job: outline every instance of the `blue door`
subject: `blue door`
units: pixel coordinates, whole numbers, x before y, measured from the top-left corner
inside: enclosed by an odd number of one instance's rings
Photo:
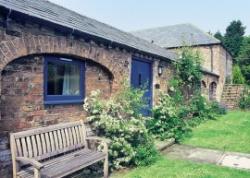
[[[152,66],[151,62],[139,59],[133,59],[132,62],[131,81],[131,86],[134,88],[140,88],[145,90],[144,99],[146,104],[146,108],[142,110],[142,114],[145,115],[149,115],[151,114],[152,102]]]

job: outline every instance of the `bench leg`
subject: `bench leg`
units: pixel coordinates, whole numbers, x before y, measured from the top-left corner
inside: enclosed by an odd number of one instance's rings
[[[104,161],[104,178],[108,178],[108,168],[109,170],[108,161],[108,157],[107,155]]]
[[[40,178],[41,177],[40,172],[41,171],[35,168],[34,169],[34,178]]]
[[[17,161],[13,161],[13,178],[17,178],[17,173],[19,170],[18,162]]]

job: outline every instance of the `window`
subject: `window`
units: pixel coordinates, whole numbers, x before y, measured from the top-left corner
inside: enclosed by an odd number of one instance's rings
[[[66,58],[57,57],[45,56],[44,79],[44,100],[45,104],[60,104],[75,103],[79,103],[83,102],[84,96],[84,62],[79,61]]]

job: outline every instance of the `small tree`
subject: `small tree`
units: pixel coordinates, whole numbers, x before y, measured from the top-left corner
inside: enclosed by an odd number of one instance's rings
[[[200,90],[200,84],[202,76],[202,70],[201,65],[202,59],[198,51],[195,51],[190,48],[187,47],[180,50],[180,57],[178,61],[176,63],[176,71],[175,80],[178,80],[178,86],[175,86],[181,88],[185,98],[187,99],[194,93]]]
[[[233,68],[233,83],[236,84],[244,84],[245,83],[245,79],[243,75],[242,74],[240,67],[238,65],[234,65]]]

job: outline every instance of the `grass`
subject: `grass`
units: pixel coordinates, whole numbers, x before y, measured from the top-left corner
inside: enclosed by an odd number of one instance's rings
[[[205,122],[193,129],[191,137],[186,138],[181,142],[184,144],[201,147],[222,150],[236,152],[250,153],[250,112],[238,111],[232,111],[227,114],[221,117],[216,120],[212,120]]]
[[[215,165],[205,164],[194,163],[189,161],[176,160],[165,158],[167,157],[161,157],[156,163],[151,166],[147,167],[142,167],[131,170],[130,171],[120,172],[112,175],[111,178],[169,178],[223,178],[237,178],[235,177],[244,178],[249,178],[250,176],[250,172],[221,167]]]
[[[238,111],[232,111],[228,113],[228,114],[218,118],[219,119],[207,121],[193,129],[192,135],[181,142],[184,144],[207,148],[230,151],[237,152],[250,153],[250,112]],[[147,167],[142,167],[131,170],[116,173],[110,177],[112,178],[163,178],[167,177],[176,178],[236,178],[234,177],[246,178],[250,177],[250,171],[243,171],[224,167],[220,167],[215,165],[207,164],[196,163],[184,160],[176,160],[167,158],[162,156],[156,163],[151,166]]]

